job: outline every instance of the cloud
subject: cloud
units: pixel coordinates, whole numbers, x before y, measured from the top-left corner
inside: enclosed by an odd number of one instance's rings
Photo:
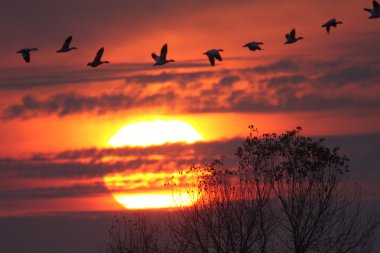
[[[283,75],[277,76],[270,78],[261,80],[261,82],[265,83],[267,84],[269,88],[278,88],[282,86],[283,88],[284,86],[288,89],[289,85],[296,86],[299,84],[308,80],[306,76],[299,74],[295,74],[297,75]]]
[[[160,146],[110,148],[100,149],[94,148],[74,150],[70,150],[54,153],[36,153],[22,159],[6,157],[0,158],[0,174],[1,178],[9,178],[81,179],[101,178],[107,174],[127,171],[134,172],[144,170],[152,172],[163,170],[165,164],[174,163],[174,167],[166,167],[166,169],[172,169],[188,167],[195,163],[201,163],[225,156],[227,157],[228,165],[236,164],[236,158],[234,154],[239,146],[243,144],[243,139],[236,138],[223,141],[203,142],[199,142],[192,144],[168,144]],[[355,163],[355,167],[360,167],[361,164],[366,167],[375,165],[378,158],[375,154],[377,150],[377,145],[380,140],[380,134],[368,134],[366,135],[345,136],[337,137],[333,136],[327,138],[327,144],[333,146],[341,146],[343,149]]]
[[[55,199],[60,198],[83,197],[87,197],[107,193],[108,191],[102,182],[98,182],[90,184],[78,184],[69,186],[61,187],[47,187],[16,189],[11,190],[3,189],[0,190],[0,198],[4,201],[13,200],[36,199]]]
[[[116,173],[121,173],[125,175],[130,175],[134,173],[159,173],[166,172],[171,173],[189,168],[192,164],[209,162],[222,156],[226,156],[225,167],[230,168],[238,165],[237,157],[234,155],[238,147],[243,144],[243,139],[237,138],[223,141],[189,144],[170,144],[166,145],[136,148],[129,147],[119,148],[68,150],[56,153],[47,153],[33,154],[26,158],[0,158],[0,178],[8,180],[7,186],[0,189],[0,200],[44,199],[93,196],[107,192],[102,180],[104,176]],[[380,140],[380,134],[368,134],[366,135],[344,136],[332,136],[326,138],[326,144],[331,147],[336,146],[341,147],[342,153],[350,157],[350,166],[354,180],[361,182],[380,180],[378,172],[379,156],[376,154]],[[54,186],[55,181],[66,182],[64,186]],[[28,186],[19,183],[28,180]],[[41,186],[40,181],[46,182]],[[50,181],[52,185],[46,185]],[[32,186],[30,182],[35,182]]]
[[[187,169],[194,163],[203,163],[211,161],[225,155],[230,158],[226,163],[227,167],[236,162],[233,155],[241,143],[243,139],[233,139],[226,141],[189,144],[171,144],[160,146],[154,146],[142,148],[133,147],[97,149],[93,148],[78,150],[68,150],[56,153],[42,153],[32,154],[26,158],[0,158],[0,178],[5,179],[7,183],[0,191],[0,199],[4,201],[16,201],[40,199],[47,199],[89,197],[103,194],[108,192],[103,182],[103,177],[117,173],[128,176],[137,173],[168,173],[168,179],[171,173]],[[150,180],[151,185],[147,188],[145,184],[138,183],[144,178],[128,179],[128,186],[124,190],[151,190],[164,185],[163,179]],[[55,186],[56,182],[65,182],[63,186]],[[28,182],[25,186],[23,182]]]
[[[169,72],[165,71],[158,74],[144,74],[132,75],[125,78],[126,83],[136,83],[145,85],[155,83],[175,82],[179,83],[184,86],[189,82],[193,82],[201,79],[202,78],[211,76],[215,75],[215,73],[210,71],[194,72],[181,73]]]
[[[44,100],[39,100],[32,96],[23,96],[21,104],[10,105],[4,109],[1,117],[2,119],[23,118],[28,118],[46,115],[55,115],[62,117],[73,114],[94,112],[97,114],[104,114],[108,112],[127,110],[134,107],[152,107],[156,105],[163,104],[171,100],[175,97],[174,93],[169,91],[155,94],[143,95],[141,93],[133,94],[114,93],[108,94],[104,93],[98,96],[87,96],[74,93],[62,93],[51,96]]]
[[[338,69],[333,68],[328,72],[322,75],[317,79],[320,83],[324,83],[337,86],[339,87],[350,84],[359,85],[357,84],[364,85],[377,85],[380,80],[379,73],[378,75],[380,69],[378,65],[373,66],[365,65],[354,65],[352,66],[348,66]]]
[[[162,74],[156,75],[137,75],[133,73],[152,70],[152,64],[147,62],[145,63],[131,62],[133,63],[122,63],[116,64],[114,63],[100,69],[95,70],[85,67],[84,62],[82,69],[75,67],[66,67],[62,69],[57,69],[56,67],[48,68],[50,67],[25,69],[21,74],[19,68],[0,69],[0,90],[28,90],[45,87],[69,85],[75,87],[79,84],[99,82],[106,82],[116,80],[125,80],[129,82],[148,83],[173,78],[175,78],[173,74],[163,72]],[[191,60],[165,66],[165,69],[183,69],[200,68],[208,66],[203,61],[197,60]],[[184,74],[184,78],[191,78],[192,74],[190,72],[188,75]],[[195,73],[193,78],[197,78]]]
[[[279,72],[290,71],[294,71],[299,69],[300,67],[300,63],[294,60],[282,59],[266,65],[260,65],[253,68],[247,69],[248,71],[257,73],[261,74],[265,74]]]
[[[146,166],[152,165],[152,168],[159,161],[152,159],[137,159],[128,162],[126,161],[122,162],[122,161],[111,163],[97,163],[89,162],[85,163],[77,161],[77,162],[70,161],[63,163],[57,163],[53,161],[46,163],[32,163],[28,161],[16,160],[0,161],[1,175],[10,177],[31,178],[43,178],[45,179],[50,178],[73,179],[86,179],[102,177],[107,174],[120,172],[128,170],[133,171],[140,169],[142,164]]]
[[[233,86],[233,85],[241,80],[241,78],[237,75],[229,75],[231,76],[226,76],[220,79],[219,83],[217,83],[223,87],[229,87]]]
[[[133,148],[129,147],[121,148],[95,149],[94,148],[79,150],[69,150],[58,153],[48,154],[33,154],[28,159],[4,158],[0,158],[0,176],[9,179],[13,177],[18,178],[42,178],[47,179],[51,178],[62,179],[82,179],[101,178],[108,174],[128,171],[133,172],[144,170],[151,172],[159,171],[166,167],[169,170],[177,169],[191,166],[195,162],[205,162],[211,159],[218,158],[222,155],[232,156],[241,142],[241,139],[234,139],[226,141],[201,143],[190,144],[169,144],[162,146],[154,146],[143,148]]]
[[[153,74],[132,74],[124,77],[125,83],[115,88],[111,86],[109,92],[103,91],[89,95],[75,91],[55,94],[48,96],[34,95],[30,94],[23,97],[20,102],[3,105],[0,111],[0,118],[4,120],[19,118],[24,119],[49,115],[56,115],[60,117],[82,113],[102,115],[137,109],[145,111],[157,111],[173,113],[252,112],[285,112],[361,108],[378,108],[380,100],[375,94],[380,93],[378,85],[380,79],[377,74],[379,68],[378,64],[367,65],[342,62],[336,66],[334,70],[318,72],[318,66],[324,65],[322,61],[297,63],[286,60],[280,60],[275,62],[253,68],[245,68],[214,71],[171,71],[167,70]]]

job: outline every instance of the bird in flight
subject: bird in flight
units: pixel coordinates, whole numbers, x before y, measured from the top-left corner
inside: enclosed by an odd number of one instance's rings
[[[263,42],[259,42],[253,41],[254,42],[250,42],[244,45],[243,47],[248,47],[249,50],[254,51],[258,50],[262,50],[263,49],[259,46],[264,44]]]
[[[160,56],[158,56],[154,53],[151,54],[152,58],[153,58],[155,62],[156,63],[152,66],[163,65],[170,62],[176,62],[172,59],[168,60],[166,59],[167,55],[167,53],[168,49],[167,44],[164,44],[161,49]]]
[[[17,53],[21,53],[23,58],[27,64],[28,63],[30,62],[30,52],[38,50],[37,48],[25,48],[23,49],[22,49],[16,52]]]
[[[298,37],[297,39],[296,34],[296,30],[294,29],[292,29],[290,33],[291,34],[287,34],[285,35],[286,39],[286,42],[283,44],[292,44],[298,41],[299,40],[303,39],[303,37]]]
[[[77,49],[76,47],[70,47],[70,44],[72,40],[72,36],[69,36],[65,41],[61,48],[62,49],[57,50],[57,54],[58,53],[68,52],[72,50]]]
[[[211,65],[214,66],[215,64],[215,58],[220,61],[222,61],[222,56],[221,58],[220,52],[222,52],[225,50],[221,49],[212,49],[204,53],[203,54],[207,55]]]
[[[325,27],[327,31],[328,35],[330,32],[330,28],[332,27],[336,28],[338,24],[343,24],[343,22],[342,21],[338,21],[334,18],[331,19],[326,22],[326,23],[321,26],[321,27]]]
[[[109,63],[109,61],[102,61],[101,59],[104,51],[104,47],[103,47],[99,49],[93,61],[88,63],[87,66],[96,67],[104,63]]]
[[[373,7],[372,9],[366,8],[363,9],[371,14],[368,18],[370,19],[379,18],[380,16],[380,6],[378,2],[377,1],[373,1]]]

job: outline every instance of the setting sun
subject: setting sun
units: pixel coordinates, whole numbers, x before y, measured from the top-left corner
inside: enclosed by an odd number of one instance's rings
[[[147,209],[166,208],[182,206],[189,206],[193,204],[197,199],[186,193],[181,193],[173,194],[162,192],[164,193],[148,193],[133,195],[123,195],[115,194],[114,197],[117,202],[127,209]]]
[[[198,132],[187,122],[175,120],[156,120],[152,121],[146,121],[133,123],[126,126],[121,129],[109,140],[107,144],[114,147],[129,146],[139,146],[160,145],[166,143],[174,143],[178,142],[193,143],[203,139],[202,135]]]
[[[115,174],[107,175],[104,179],[105,184],[112,194],[115,200],[127,209],[140,209],[163,208],[182,206],[188,206],[194,203],[198,197],[187,192],[170,192],[169,189],[163,190],[164,186],[168,182],[174,173],[166,172],[157,173],[151,172],[144,173],[140,172],[131,174]],[[145,121],[133,123],[126,126],[121,129],[109,140],[108,145],[115,147],[128,146],[140,146],[144,147],[152,145],[162,145],[166,143],[174,143],[178,142],[189,143],[193,143],[203,139],[202,135],[195,130],[189,123],[177,120],[154,120],[152,121]],[[180,170],[180,168],[171,168],[172,171]]]
[[[148,173],[141,173],[125,174],[117,173],[108,175],[103,179],[106,187],[111,192],[114,199],[120,204],[127,209],[151,209],[177,207],[184,207],[189,206],[196,202],[200,196],[198,194],[197,188],[195,184],[197,178],[195,174],[168,173],[155,173],[152,172]]]

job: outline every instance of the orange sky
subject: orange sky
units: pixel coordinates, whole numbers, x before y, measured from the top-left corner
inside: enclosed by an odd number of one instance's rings
[[[370,1],[241,1],[136,1],[76,1],[72,0],[48,2],[39,0],[24,4],[27,11],[18,9],[19,1],[7,3],[0,21],[0,28],[7,36],[2,40],[0,70],[0,129],[2,144],[0,148],[0,180],[6,187],[0,193],[7,206],[0,206],[0,214],[78,210],[92,210],[120,208],[103,185],[102,178],[108,173],[141,171],[165,171],[177,168],[185,168],[195,161],[204,161],[226,154],[232,155],[238,139],[248,135],[248,125],[253,123],[263,132],[279,132],[301,125],[305,134],[316,136],[339,136],[344,139],[350,136],[371,136],[380,134],[380,85],[378,54],[379,20],[368,20],[368,14],[361,9],[372,5]],[[163,162],[140,154],[141,150],[122,150],[111,157],[123,160],[121,164],[103,161],[107,152],[112,152],[106,144],[117,131],[130,123],[156,119],[188,121],[204,138],[204,146],[187,146],[196,153],[175,157],[169,147],[163,146],[161,151],[154,151],[166,157]],[[163,43],[168,43],[168,57],[177,60],[164,66],[154,67],[151,52],[158,53]],[[211,67],[202,53],[212,48],[223,48],[223,61]],[[97,50],[105,46],[104,58],[112,63],[93,69],[87,68],[86,63],[92,60]],[[76,51],[59,55],[55,53],[68,35],[73,35],[73,45],[79,47]],[[333,16],[344,23],[328,35],[320,26]],[[39,51],[32,53],[30,64],[26,64],[16,52],[23,47],[38,47]],[[284,45],[286,35],[293,27],[305,39],[293,45]],[[263,51],[251,52],[241,46],[252,40],[264,41]],[[380,180],[374,169],[374,162],[364,165],[365,179]],[[350,151],[355,142],[347,142],[345,148]],[[105,204],[89,204],[94,198]],[[379,148],[375,144],[367,145],[368,150]],[[58,203],[54,209],[48,209],[52,202]],[[83,186],[87,195],[79,195]],[[134,163],[125,163],[130,158]]]

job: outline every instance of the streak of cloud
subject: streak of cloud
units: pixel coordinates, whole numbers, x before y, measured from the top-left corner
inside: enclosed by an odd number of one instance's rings
[[[0,190],[0,199],[5,201],[12,200],[35,199],[54,199],[58,198],[81,197],[83,196],[88,197],[93,195],[104,194],[108,192],[108,191],[102,182],[96,182],[98,183],[86,184],[80,184],[62,187],[47,187],[16,189],[11,190],[3,189]]]
[[[224,141],[218,141],[205,143],[185,144],[171,144],[160,146],[154,146],[142,148],[134,147],[95,149],[69,150],[56,153],[47,153],[33,154],[26,158],[0,158],[0,178],[17,179],[14,185],[10,184],[0,190],[1,199],[8,200],[66,198],[93,196],[108,193],[102,181],[102,177],[119,172],[124,175],[132,175],[136,173],[172,173],[189,168],[192,164],[209,162],[222,156],[226,156],[225,163],[226,169],[237,165],[237,159],[234,154],[238,146],[242,145],[243,140],[238,138]],[[340,146],[343,153],[351,159],[350,166],[353,177],[360,182],[379,180],[378,169],[379,160],[376,154],[380,140],[380,134],[368,134],[364,135],[327,137],[327,146]],[[64,186],[40,186],[38,182],[42,180],[48,182],[52,180],[62,180],[66,182]],[[21,180],[35,180],[36,185],[28,186],[17,184]],[[142,190],[147,188],[140,182],[144,179],[140,175],[137,179],[127,179],[141,185],[138,189]],[[163,187],[161,178],[156,183]],[[72,183],[76,180],[82,180],[81,183]],[[152,184],[151,188],[158,187]]]
[[[380,98],[375,94],[380,94],[380,89],[378,85],[380,77],[376,74],[380,68],[379,64],[367,65],[342,62],[332,70],[328,71],[311,73],[310,66],[317,68],[320,62],[297,63],[282,60],[265,65],[246,69],[232,69],[213,72],[200,70],[193,72],[174,72],[166,71],[150,74],[133,74],[125,77],[125,85],[117,88],[117,91],[103,92],[92,95],[76,92],[59,93],[45,97],[34,95],[25,95],[20,102],[2,106],[0,118],[6,120],[17,118],[24,119],[50,115],[61,117],[83,113],[99,115],[109,114],[137,109],[144,110],[148,112],[159,109],[164,112],[177,113],[243,112],[259,113],[264,112],[286,112],[360,108],[371,108],[375,110],[380,106]]]
[[[173,163],[169,170],[187,167],[196,162],[205,162],[213,158],[218,158],[222,155],[229,155],[234,154],[238,145],[243,141],[240,139],[233,139],[228,141],[188,144],[169,144],[162,146],[155,146],[144,148],[132,148],[128,147],[122,148],[97,149],[69,150],[53,154],[35,154],[26,159],[8,158],[5,157],[0,160],[0,175],[9,178],[39,178],[82,179],[101,178],[107,174],[127,171],[134,172],[141,170],[143,165],[146,171],[155,172],[161,171],[165,164]]]

